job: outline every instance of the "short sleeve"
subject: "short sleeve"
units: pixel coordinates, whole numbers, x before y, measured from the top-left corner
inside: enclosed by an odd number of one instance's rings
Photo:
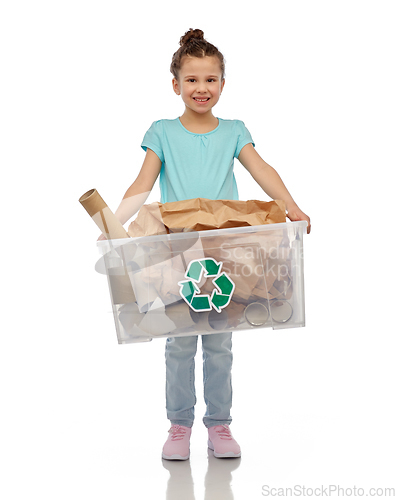
[[[237,120],[236,125],[237,143],[234,155],[235,158],[239,158],[238,157],[243,147],[247,144],[252,143],[254,147],[255,145],[251,135],[247,128],[245,126],[243,121]]]
[[[151,149],[159,158],[164,163],[164,157],[161,138],[162,136],[162,124],[160,120],[153,123],[146,133],[141,144],[142,149],[147,152],[147,148]]]

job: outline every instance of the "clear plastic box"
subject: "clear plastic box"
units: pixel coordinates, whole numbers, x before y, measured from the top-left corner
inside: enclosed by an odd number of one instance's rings
[[[306,232],[307,223],[302,221],[194,232],[185,232],[145,237],[100,241],[98,246],[102,256],[96,267],[97,271],[107,275],[118,340],[120,344],[149,341],[153,338],[196,335],[270,327],[277,329],[305,326],[303,255],[303,236]]]

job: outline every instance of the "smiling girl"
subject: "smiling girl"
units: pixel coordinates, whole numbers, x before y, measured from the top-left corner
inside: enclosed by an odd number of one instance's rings
[[[233,170],[236,157],[269,197],[284,200],[290,221],[306,220],[310,231],[309,217],[300,210],[276,171],[259,156],[254,147],[252,137],[241,120],[225,120],[214,116],[212,110],[219,100],[225,84],[224,57],[215,46],[205,40],[202,31],[190,29],[180,40],[180,48],[174,53],[171,65],[173,91],[182,98],[185,106],[184,113],[176,119],[155,121],[145,135],[141,146],[147,152],[139,175],[126,192],[116,214],[123,225],[140,209],[160,175],[161,203],[197,198],[220,199],[238,199],[238,190]],[[208,430],[208,445],[214,452],[215,457],[241,457],[241,449],[230,432],[232,395],[231,375],[232,359],[231,332],[202,335],[205,413],[203,421]],[[167,338],[165,351],[166,365],[166,402],[167,416],[171,423],[168,438],[163,447],[162,455],[165,460],[187,460],[190,452],[189,444],[196,400],[194,378],[194,360],[197,349],[198,336]]]

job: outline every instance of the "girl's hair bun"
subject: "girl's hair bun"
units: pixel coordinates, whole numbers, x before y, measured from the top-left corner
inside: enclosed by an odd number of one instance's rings
[[[193,39],[202,40],[204,40],[204,33],[202,30],[198,29],[191,29],[185,33],[180,39],[180,45],[182,46],[187,44],[188,43]]]
[[[225,70],[225,63],[224,58],[218,48],[207,41],[204,37],[203,31],[199,29],[190,29],[180,39],[180,47],[173,55],[170,70],[176,80],[178,79],[180,70],[185,57],[196,57],[201,58],[207,56],[212,57],[210,56],[218,57],[222,76],[224,80]]]

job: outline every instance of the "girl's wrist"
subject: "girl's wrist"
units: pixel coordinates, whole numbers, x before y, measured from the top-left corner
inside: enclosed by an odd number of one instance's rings
[[[299,208],[292,198],[291,200],[285,200],[286,211],[289,212]]]

